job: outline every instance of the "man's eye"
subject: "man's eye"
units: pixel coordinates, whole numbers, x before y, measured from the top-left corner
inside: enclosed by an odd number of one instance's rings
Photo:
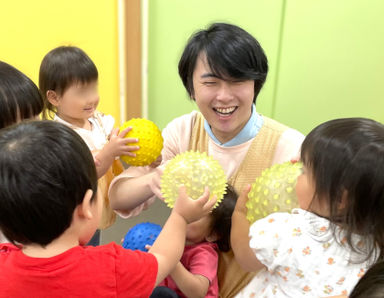
[[[207,85],[207,86],[211,85],[215,85],[217,83],[214,81],[206,81],[202,83],[204,84],[202,85]]]

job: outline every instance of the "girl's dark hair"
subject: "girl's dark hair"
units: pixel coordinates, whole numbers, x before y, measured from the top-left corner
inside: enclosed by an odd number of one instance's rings
[[[85,84],[93,82],[98,79],[98,72],[95,64],[85,52],[78,47],[68,46],[60,46],[50,51],[43,59],[40,66],[39,77],[39,87],[44,100],[43,118],[48,119],[52,118],[52,114],[56,113],[56,109],[48,100],[46,95],[49,90],[55,91],[59,95],[63,95],[68,88],[75,84]]]
[[[382,258],[384,250],[384,126],[373,120],[362,118],[347,118],[328,121],[313,129],[305,139],[301,149],[301,160],[313,175],[315,183],[315,198],[329,207],[330,211],[329,219],[334,224],[340,225],[345,232],[348,245],[355,251],[361,253],[368,260],[372,255]],[[367,237],[364,246],[357,245],[352,239],[354,232]],[[335,225],[332,226],[335,233]]]
[[[380,298],[384,297],[384,262],[379,262],[374,264],[357,283],[348,298]]]
[[[225,80],[233,78],[241,80],[254,80],[254,95],[253,102],[256,103],[256,98],[264,83],[268,72],[268,60],[262,48],[257,40],[247,32],[241,28],[234,25],[223,23],[214,23],[208,29],[199,31],[192,35],[187,44],[184,50],[178,65],[179,70],[179,74],[188,93],[191,99],[194,97],[193,76],[197,60],[201,54],[205,54],[209,66],[213,74],[217,77]]]
[[[227,187],[226,193],[221,203],[213,210],[211,214],[212,218],[212,232],[215,233],[218,238],[216,242],[220,250],[225,252],[230,250],[230,240],[231,220],[232,214],[234,210],[236,203],[238,197],[233,187],[229,185]]]
[[[0,61],[0,129],[25,119],[36,117],[43,111],[43,101],[38,88],[31,79],[14,67],[4,62]]]
[[[94,198],[97,191],[97,178],[95,166],[91,152],[78,134],[70,128],[62,124],[52,121],[26,121],[1,130],[0,137],[0,228],[8,240],[15,244],[28,244],[33,243],[45,246],[58,237],[70,226],[74,210],[82,201],[87,190],[92,189]]]

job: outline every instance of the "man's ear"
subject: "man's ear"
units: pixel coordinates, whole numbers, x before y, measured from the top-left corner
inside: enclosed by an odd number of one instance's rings
[[[94,215],[93,216],[92,209],[92,204],[95,203],[91,201],[93,193],[94,192],[90,189],[88,189],[85,194],[83,200],[83,201],[78,207],[78,212],[79,216],[84,218],[87,219],[92,219]]]
[[[46,93],[47,100],[54,106],[57,107],[59,104],[59,100],[58,96],[56,92],[52,90],[48,90]]]

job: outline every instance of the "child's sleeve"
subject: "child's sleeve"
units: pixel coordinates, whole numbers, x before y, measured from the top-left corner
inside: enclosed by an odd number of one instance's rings
[[[284,239],[289,236],[287,233],[287,227],[289,224],[289,213],[274,213],[266,217],[257,221],[251,225],[249,234],[250,238],[250,246],[259,261],[265,265],[269,270],[273,270],[277,260],[281,255],[286,253],[285,250]]]
[[[133,251],[114,244],[116,253],[116,282],[117,294],[127,297],[149,297],[155,286],[158,269],[157,259],[152,254],[140,251]]]
[[[191,261],[189,270],[192,274],[196,274],[201,275],[207,278],[210,283],[217,277],[218,259],[218,254],[215,248],[215,246],[210,243],[204,243],[199,247],[195,249],[194,256]]]

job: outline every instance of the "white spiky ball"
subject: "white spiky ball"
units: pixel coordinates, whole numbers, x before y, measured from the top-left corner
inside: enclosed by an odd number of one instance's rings
[[[286,212],[298,207],[298,203],[295,191],[295,187],[297,178],[301,172],[302,165],[299,161],[295,163],[289,162],[274,165],[269,168],[265,169],[252,185],[252,187],[248,195],[248,200],[246,204],[247,210],[247,218],[251,224],[252,223],[274,212]]]
[[[209,156],[205,152],[201,153],[196,151],[188,151],[177,155],[167,163],[163,172],[161,179],[161,191],[165,201],[170,208],[173,208],[175,201],[178,196],[179,188],[182,184],[186,187],[187,193],[192,199],[197,199],[202,195],[206,186],[208,186],[210,193],[210,199],[213,195],[217,195],[217,201],[215,207],[221,202],[226,191],[227,179],[223,169],[218,161]]]

